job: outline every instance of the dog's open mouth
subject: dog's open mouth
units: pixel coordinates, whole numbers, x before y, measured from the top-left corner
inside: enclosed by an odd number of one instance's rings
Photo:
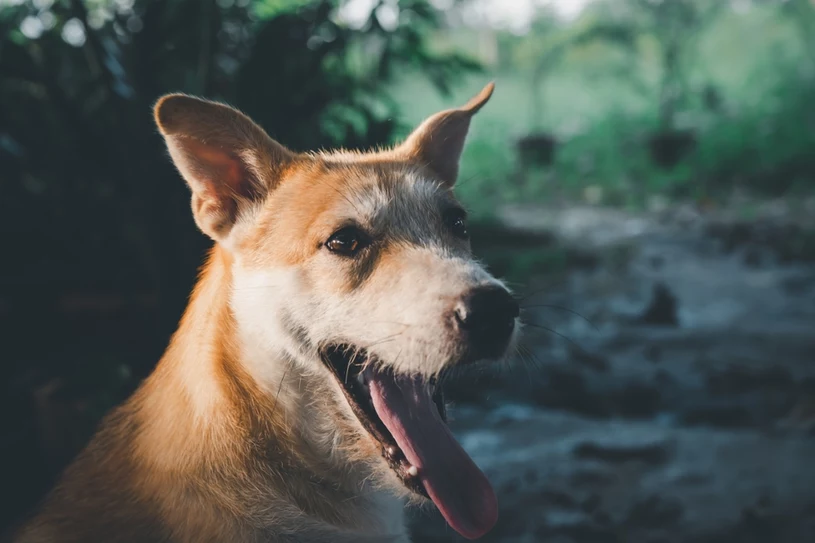
[[[351,408],[363,426],[380,446],[383,456],[407,488],[432,500],[450,525],[467,539],[480,537],[491,529],[497,519],[497,502],[491,486],[484,475],[455,439],[446,424],[446,414],[440,389],[434,381],[417,376],[402,376],[381,368],[365,351],[341,344],[334,344],[321,349],[322,359],[335,376]]]

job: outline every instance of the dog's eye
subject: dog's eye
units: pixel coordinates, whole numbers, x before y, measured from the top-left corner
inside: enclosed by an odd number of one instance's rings
[[[367,239],[364,233],[355,227],[351,226],[340,229],[331,236],[325,244],[326,248],[333,253],[343,256],[354,256],[366,245]]]
[[[457,237],[464,239],[468,238],[469,234],[467,227],[466,214],[462,209],[451,209],[445,215],[445,221],[453,234]]]

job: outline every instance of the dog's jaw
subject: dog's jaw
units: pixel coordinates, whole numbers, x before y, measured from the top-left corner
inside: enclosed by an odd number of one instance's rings
[[[303,440],[328,464],[315,467],[315,472],[328,472],[346,476],[343,481],[349,491],[360,497],[350,502],[357,510],[349,524],[377,533],[397,534],[404,533],[404,506],[410,500],[416,501],[389,468],[352,413],[340,390],[321,361],[316,346],[310,343],[307,336],[293,325],[283,294],[299,281],[297,271],[290,269],[252,273],[235,266],[233,274],[234,282],[231,290],[230,305],[235,315],[243,365],[256,382],[274,399],[273,403]]]

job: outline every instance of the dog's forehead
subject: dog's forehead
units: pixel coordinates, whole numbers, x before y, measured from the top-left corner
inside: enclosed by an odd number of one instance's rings
[[[338,199],[336,210],[363,223],[376,230],[392,229],[423,230],[430,226],[428,220],[438,215],[441,209],[451,206],[455,201],[449,191],[438,182],[427,177],[418,172],[409,170],[381,171],[374,170],[367,173],[365,181],[349,184],[348,199]]]
[[[333,229],[349,223],[355,223],[378,234],[402,237],[426,236],[429,230],[438,230],[438,218],[443,210],[454,205],[456,201],[449,188],[424,174],[416,168],[404,163],[388,163],[338,164],[327,163],[322,170],[322,175],[312,176],[299,190],[322,195],[306,204],[301,201],[299,205],[309,205],[310,211],[299,215],[312,217],[309,229],[318,231],[324,236],[327,229]]]

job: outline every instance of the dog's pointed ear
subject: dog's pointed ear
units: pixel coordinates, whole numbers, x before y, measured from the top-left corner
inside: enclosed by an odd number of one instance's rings
[[[492,81],[465,105],[459,108],[442,111],[428,118],[408,136],[404,143],[397,147],[397,153],[419,163],[427,168],[445,184],[452,187],[455,183],[458,175],[460,159],[472,117],[486,104],[495,89]]]
[[[161,98],[154,107],[154,117],[176,167],[191,189],[193,215],[199,228],[216,241],[224,241],[241,214],[253,208],[277,182],[286,166],[293,160],[294,154],[270,138],[265,131],[243,114],[229,106],[180,94],[171,94]]]

